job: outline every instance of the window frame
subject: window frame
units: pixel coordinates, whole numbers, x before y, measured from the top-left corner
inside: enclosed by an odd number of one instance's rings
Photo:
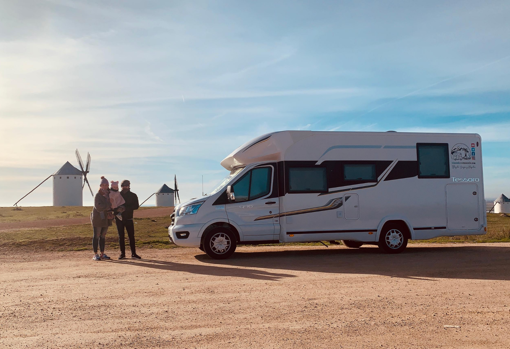
[[[293,165],[287,167],[286,172],[286,184],[287,188],[286,192],[290,194],[294,194],[327,193],[329,186],[328,183],[328,170],[326,166],[319,166]],[[290,188],[290,175],[291,169],[321,169],[324,171],[325,185],[325,190],[294,190]]]
[[[449,144],[447,143],[432,143],[428,142],[430,143],[416,143],[417,161],[417,170],[418,178],[421,179],[443,179],[450,178],[451,176],[450,165],[450,161]],[[446,165],[447,174],[445,175],[436,176],[424,175],[421,174],[420,165],[420,147],[423,146],[441,146],[445,148],[446,154],[445,152],[447,164]]]

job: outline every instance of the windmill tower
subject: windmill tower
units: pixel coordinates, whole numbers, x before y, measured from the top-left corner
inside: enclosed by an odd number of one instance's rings
[[[163,184],[163,186],[155,193],[156,197],[156,206],[161,207],[171,207],[175,206],[174,203],[174,194],[176,192],[165,184]]]
[[[501,195],[498,199],[494,201],[494,213],[510,213],[510,199],[503,194],[501,194]]]
[[[53,174],[53,206],[83,206],[82,172],[73,166],[67,161],[58,171]]]
[[[13,206],[17,206],[17,204],[50,178],[53,177],[53,206],[83,206],[83,189],[86,183],[90,190],[92,197],[94,197],[93,193],[87,178],[87,174],[89,173],[91,160],[90,154],[87,154],[87,163],[84,169],[82,159],[77,149],[76,152],[76,156],[81,169],[80,171],[68,162],[67,162],[56,172],[49,176],[33,189],[15,203]]]

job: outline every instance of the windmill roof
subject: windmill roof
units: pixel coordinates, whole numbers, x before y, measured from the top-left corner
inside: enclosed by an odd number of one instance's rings
[[[165,193],[174,193],[174,190],[169,187],[165,184],[163,184],[163,185],[156,193],[156,194]]]
[[[76,168],[68,162],[66,162],[58,171],[53,174],[56,175],[82,175],[82,172]]]
[[[498,202],[502,203],[506,202],[510,202],[510,199],[503,194],[501,194],[501,196],[494,202]]]

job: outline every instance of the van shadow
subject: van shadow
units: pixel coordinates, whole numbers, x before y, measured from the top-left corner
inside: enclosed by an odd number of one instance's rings
[[[245,268],[222,266],[215,266],[207,264],[193,264],[179,263],[167,261],[146,259],[142,259],[140,260],[123,260],[111,261],[115,263],[162,270],[182,272],[212,276],[225,277],[235,277],[246,278],[269,281],[278,281],[284,278],[296,277],[294,275],[279,273],[275,273],[267,271]]]
[[[359,249],[350,249],[343,247],[338,247],[321,250],[302,250],[251,252],[236,252],[229,260],[213,260],[203,253],[194,257],[206,265],[235,266],[245,268],[259,268],[270,270],[304,271],[309,272],[345,274],[367,274],[403,278],[430,280],[440,278],[486,280],[510,280],[510,247],[477,245],[463,246],[443,246],[423,247],[410,245],[403,253],[395,255],[383,254],[377,247],[363,247]]]

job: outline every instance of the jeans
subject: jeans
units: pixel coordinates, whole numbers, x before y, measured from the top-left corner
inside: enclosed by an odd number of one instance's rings
[[[93,239],[93,249],[95,254],[97,254],[98,246],[98,242],[101,253],[104,253],[105,247],[105,236],[107,232],[108,228],[109,227],[93,227],[94,234]]]
[[[136,254],[136,250],[134,234],[134,224],[133,220],[120,220],[116,217],[115,219],[119,238],[119,244],[120,250],[122,255],[125,255],[125,238],[124,229],[126,230],[128,235],[131,252],[132,256]]]

